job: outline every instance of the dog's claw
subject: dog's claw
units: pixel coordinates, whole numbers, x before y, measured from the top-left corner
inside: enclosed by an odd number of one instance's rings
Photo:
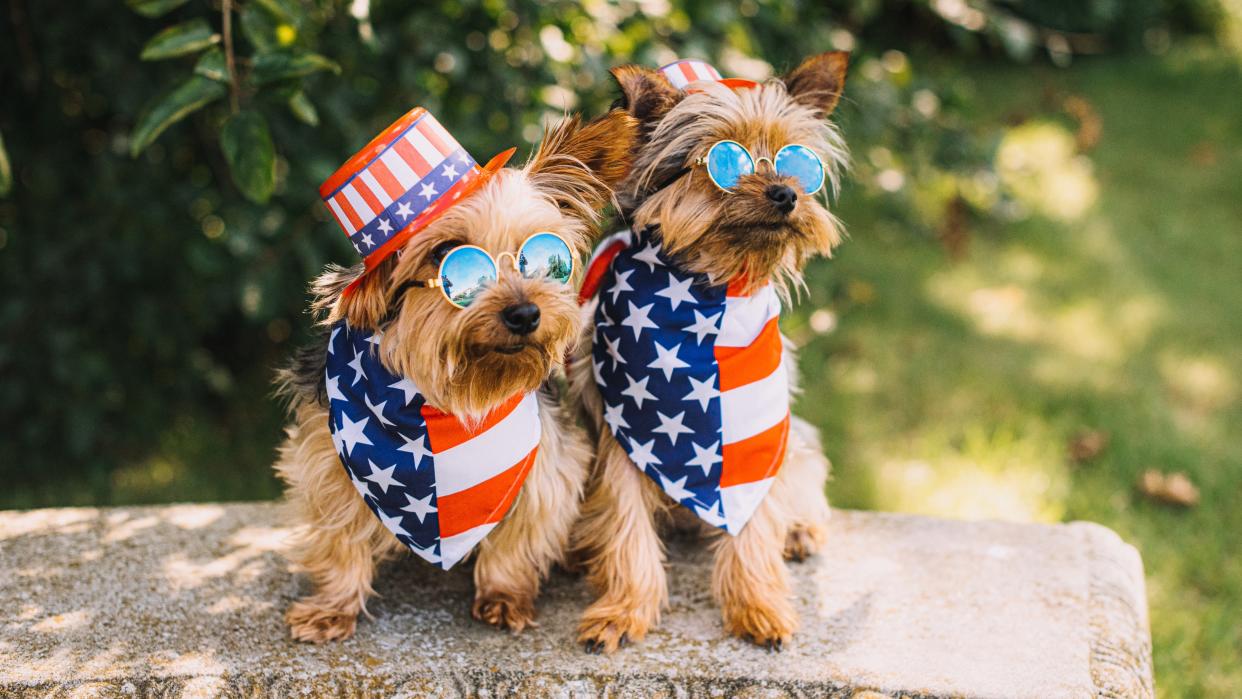
[[[600,654],[603,650],[605,645],[602,640],[594,639],[585,642],[584,647],[585,652],[589,654]]]
[[[763,645],[769,653],[780,653],[783,649],[783,641],[779,638],[774,638],[766,641]]]

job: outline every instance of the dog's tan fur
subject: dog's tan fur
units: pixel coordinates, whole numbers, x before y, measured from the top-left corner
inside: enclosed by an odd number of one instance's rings
[[[682,94],[657,71],[628,65],[613,71],[623,93],[622,105],[642,124],[633,170],[617,194],[635,229],[658,223],[664,252],[676,256],[683,267],[719,283],[743,276],[754,289],[772,280],[786,300],[801,283],[802,268],[813,255],[828,254],[842,239],[841,227],[820,198],[800,196],[789,215],[778,214],[763,192],[768,185],[794,184],[766,167],[742,179],[732,193],[721,193],[700,166],[673,180],[720,139],[742,142],[756,158],[771,158],[782,145],[800,143],[816,150],[828,169],[827,191],[835,192],[847,156],[840,134],[825,120],[839,101],[847,65],[847,55],[834,51],[809,58],[784,78],[737,91],[716,83],[697,83],[697,92]],[[587,361],[575,361],[571,386],[597,433],[596,459],[574,544],[599,595],[580,620],[579,639],[590,650],[611,652],[626,640],[640,640],[657,621],[667,598],[660,525],[686,520],[668,497],[630,461],[603,423],[603,405]],[[828,470],[814,427],[794,417],[785,459],[767,496],[742,532],[733,538],[697,522],[696,527],[716,539],[712,591],[721,608],[727,632],[778,650],[798,626],[783,558],[803,559],[824,544],[829,508],[824,492]],[[787,341],[784,362],[790,373],[791,390],[796,391],[796,357]]]
[[[436,277],[435,250],[447,244],[470,243],[498,255],[514,251],[530,234],[555,231],[583,254],[613,186],[627,173],[635,121],[620,109],[586,125],[573,118],[546,132],[539,150],[523,168],[502,169],[476,192],[455,205],[374,270],[331,268],[315,283],[313,307],[327,325],[346,317],[353,328],[384,329],[379,355],[392,372],[413,379],[431,405],[471,423],[512,395],[539,389],[579,335],[581,326],[573,286],[520,277],[502,262],[501,278],[464,311],[447,304],[437,289],[411,288],[398,292],[404,282]],[[376,564],[406,549],[364,504],[341,464],[328,429],[328,412],[322,396],[322,363],[282,374],[282,388],[291,399],[292,422],[275,468],[286,484],[293,520],[300,525],[289,558],[310,576],[314,593],[292,604],[286,615],[294,639],[318,642],[350,638],[371,594]],[[539,404],[542,432],[538,455],[509,513],[476,549],[474,617],[515,632],[534,622],[534,597],[551,564],[563,558],[587,473],[590,452],[582,433],[547,394],[541,391]],[[535,303],[542,313],[538,329],[524,337],[510,333],[499,317],[500,310],[523,301]],[[342,295],[345,286],[365,273],[353,293]]]

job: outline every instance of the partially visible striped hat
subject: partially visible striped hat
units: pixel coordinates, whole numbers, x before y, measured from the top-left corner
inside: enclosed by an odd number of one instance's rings
[[[687,86],[697,81],[710,81],[719,82],[731,88],[746,88],[758,86],[756,82],[748,80],[733,78],[723,78],[719,72],[711,65],[703,61],[695,59],[681,59],[663,66],[659,70],[673,86],[681,90],[694,91],[687,90]]]
[[[319,195],[370,270],[455,203],[475,190],[508,161],[515,149],[504,151],[481,168],[471,156],[427,110],[417,106],[397,120],[351,158],[319,187]]]

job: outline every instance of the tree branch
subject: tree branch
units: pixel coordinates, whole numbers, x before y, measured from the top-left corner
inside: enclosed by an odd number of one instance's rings
[[[233,113],[239,112],[239,88],[236,71],[233,47],[231,22],[232,16],[232,0],[222,0],[222,29],[224,48],[229,84],[231,109]]]

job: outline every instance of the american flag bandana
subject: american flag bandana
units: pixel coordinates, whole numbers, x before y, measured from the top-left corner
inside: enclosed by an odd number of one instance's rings
[[[325,375],[329,407],[329,428],[340,459],[360,496],[384,525],[417,555],[447,570],[468,554],[508,512],[535,459],[541,432],[536,394],[516,395],[490,412],[477,426],[467,427],[454,416],[430,406],[414,383],[385,369],[379,358],[380,333],[354,330],[341,320],[331,329]]]
[[[634,463],[670,497],[695,512],[702,520],[735,536],[742,530],[770,488],[784,457],[790,422],[788,384],[778,326],[780,301],[770,284],[749,295],[742,295],[739,284],[715,285],[682,270],[662,252],[657,230],[650,229],[636,234],[624,230],[601,243],[588,266],[587,279],[599,279],[592,362],[594,377],[603,397],[607,426]]]

